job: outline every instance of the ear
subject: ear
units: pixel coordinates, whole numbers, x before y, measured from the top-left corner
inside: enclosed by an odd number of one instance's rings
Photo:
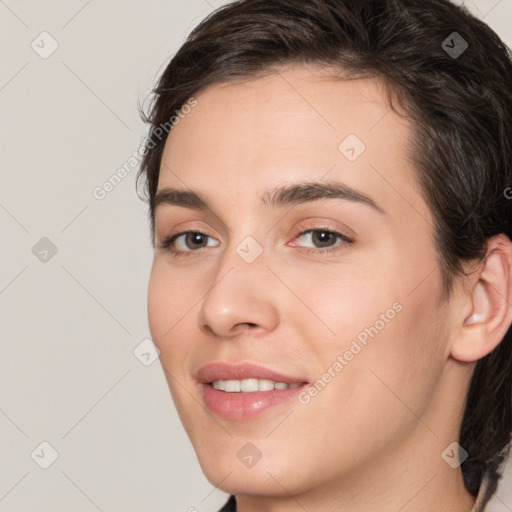
[[[484,357],[497,347],[504,337],[512,323],[512,243],[506,235],[500,234],[488,239],[486,256],[484,261],[480,263],[471,279],[464,301],[467,306],[461,316],[458,333],[452,340],[450,354],[454,359],[464,362],[474,362]]]

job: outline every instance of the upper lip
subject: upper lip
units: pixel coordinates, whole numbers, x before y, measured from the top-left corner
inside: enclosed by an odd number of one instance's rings
[[[289,384],[307,382],[306,379],[290,376],[253,363],[248,363],[236,364],[224,362],[216,362],[206,364],[199,369],[196,376],[197,380],[201,383],[210,383],[215,380],[242,380],[251,378],[266,379],[276,382],[281,382]]]

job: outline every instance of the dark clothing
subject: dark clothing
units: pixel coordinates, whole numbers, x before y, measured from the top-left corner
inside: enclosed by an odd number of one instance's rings
[[[234,495],[231,495],[228,501],[219,512],[236,512],[236,500]]]

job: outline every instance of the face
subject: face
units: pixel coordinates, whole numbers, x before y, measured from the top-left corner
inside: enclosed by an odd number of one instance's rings
[[[333,80],[312,67],[291,67],[279,73],[241,83],[215,84],[196,97],[197,104],[172,130],[165,147],[158,186],[160,198],[155,217],[157,247],[149,285],[148,311],[150,328],[177,410],[208,480],[227,492],[265,494],[299,493],[381,469],[413,448],[426,456],[435,441],[420,418],[428,418],[431,429],[442,425],[437,389],[449,349],[446,310],[436,302],[443,292],[432,235],[432,216],[422,197],[406,152],[412,126],[388,108],[382,84],[375,79]],[[174,193],[170,189],[194,192],[203,200]]]

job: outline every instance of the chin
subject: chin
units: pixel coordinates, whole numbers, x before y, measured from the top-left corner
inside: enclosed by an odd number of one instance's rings
[[[212,485],[227,493],[234,494],[246,494],[262,496],[278,496],[284,493],[283,488],[292,493],[301,493],[305,484],[300,483],[301,476],[295,471],[303,465],[284,457],[280,457],[275,448],[262,446],[262,440],[255,439],[254,444],[248,439],[234,437],[227,443],[219,444],[212,450],[211,445],[203,451],[201,446],[195,447],[199,463],[205,476]],[[272,460],[268,460],[263,453],[257,451],[256,444],[262,448],[262,452],[269,450]],[[281,447],[284,453],[286,447]]]
[[[222,464],[218,465],[212,464],[207,467],[201,466],[206,477],[212,485],[229,494],[243,494],[263,496],[274,496],[283,494],[283,488],[275,481],[282,482],[285,478],[281,475],[274,475],[274,472],[269,471],[275,478],[275,480],[266,472],[264,467],[245,469],[237,469],[231,465],[227,464]],[[284,487],[288,489],[285,483]]]

